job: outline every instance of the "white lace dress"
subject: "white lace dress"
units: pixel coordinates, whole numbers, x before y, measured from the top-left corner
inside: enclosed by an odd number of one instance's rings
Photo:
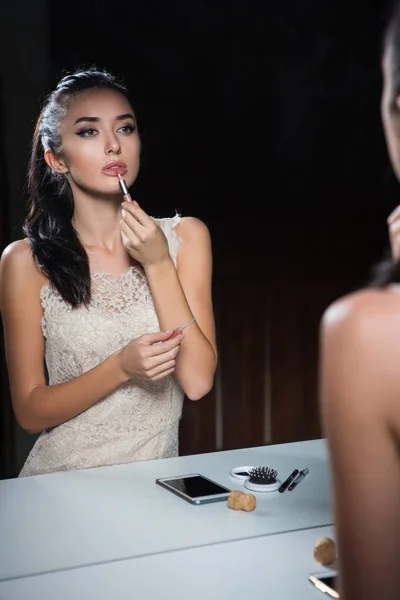
[[[24,476],[176,456],[178,452],[178,428],[181,415],[184,392],[173,375],[157,381],[134,380],[122,385],[78,416],[41,434],[30,453],[20,473]],[[42,329],[45,340],[45,356],[49,377],[49,385],[60,384],[77,377],[98,365],[110,355],[142,334],[159,331],[159,325],[146,277],[141,267],[131,267],[120,276],[99,272],[92,274],[92,300],[89,308],[83,307],[72,309],[52,286],[44,285],[41,291],[41,300],[43,308]],[[166,234],[171,256],[175,264],[180,241],[174,229],[180,218],[155,219]]]

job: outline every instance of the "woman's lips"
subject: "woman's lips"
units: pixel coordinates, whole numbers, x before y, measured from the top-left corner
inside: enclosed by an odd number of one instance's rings
[[[112,167],[106,168],[102,170],[103,173],[110,176],[116,177],[119,175],[118,174],[122,176],[126,174],[127,171],[127,167],[119,166],[115,166],[117,167]]]
[[[119,175],[124,175],[127,171],[127,164],[121,161],[112,161],[106,165],[105,166],[102,170],[103,173],[107,175],[116,177]]]

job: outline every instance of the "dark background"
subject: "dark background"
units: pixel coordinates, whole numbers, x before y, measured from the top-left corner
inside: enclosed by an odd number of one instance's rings
[[[214,390],[199,403],[185,403],[181,429],[181,453],[195,453],[320,437],[317,396],[318,324],[325,307],[334,299],[363,285],[387,246],[386,216],[398,204],[399,190],[388,162],[380,118],[381,75],[380,71],[381,37],[391,2],[362,3],[332,0],[292,0],[280,3],[203,0],[184,0],[105,3],[70,0],[66,3],[42,0],[21,6],[5,7],[2,36],[7,47],[1,63],[1,247],[20,236],[25,203],[24,176],[33,126],[43,98],[66,71],[97,65],[123,77],[130,90],[143,144],[142,168],[133,194],[146,211],[155,216],[171,216],[176,211],[203,219],[210,228],[214,253],[214,298],[220,360]],[[34,439],[29,439],[16,428],[11,414],[5,369],[3,368],[0,432],[0,478],[16,475]]]

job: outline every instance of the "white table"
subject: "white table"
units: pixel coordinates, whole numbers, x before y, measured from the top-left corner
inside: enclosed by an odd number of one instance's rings
[[[308,582],[309,574],[327,571],[313,559],[313,546],[317,538],[322,535],[333,536],[332,527],[325,527],[225,543],[153,555],[82,568],[18,579],[0,583],[0,600],[130,600],[134,599],[155,600],[163,599],[178,600],[289,600],[323,600],[324,596]]]
[[[329,477],[325,439],[305,442],[220,452],[124,465],[0,481],[0,581],[31,575],[131,558],[135,558],[270,535],[332,524]],[[257,494],[257,509],[252,513],[237,512],[227,508],[226,502],[194,507],[155,484],[156,477],[199,472],[232,489],[243,489],[242,483],[230,477],[229,472],[233,466],[266,464],[276,468],[283,480],[295,468],[309,467],[311,473],[293,492],[266,494]]]

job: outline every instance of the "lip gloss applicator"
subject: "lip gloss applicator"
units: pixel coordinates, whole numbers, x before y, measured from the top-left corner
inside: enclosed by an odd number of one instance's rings
[[[128,188],[124,179],[123,180],[121,176],[118,172],[119,187],[120,186],[123,196],[124,200],[127,202],[133,202],[128,190]]]

